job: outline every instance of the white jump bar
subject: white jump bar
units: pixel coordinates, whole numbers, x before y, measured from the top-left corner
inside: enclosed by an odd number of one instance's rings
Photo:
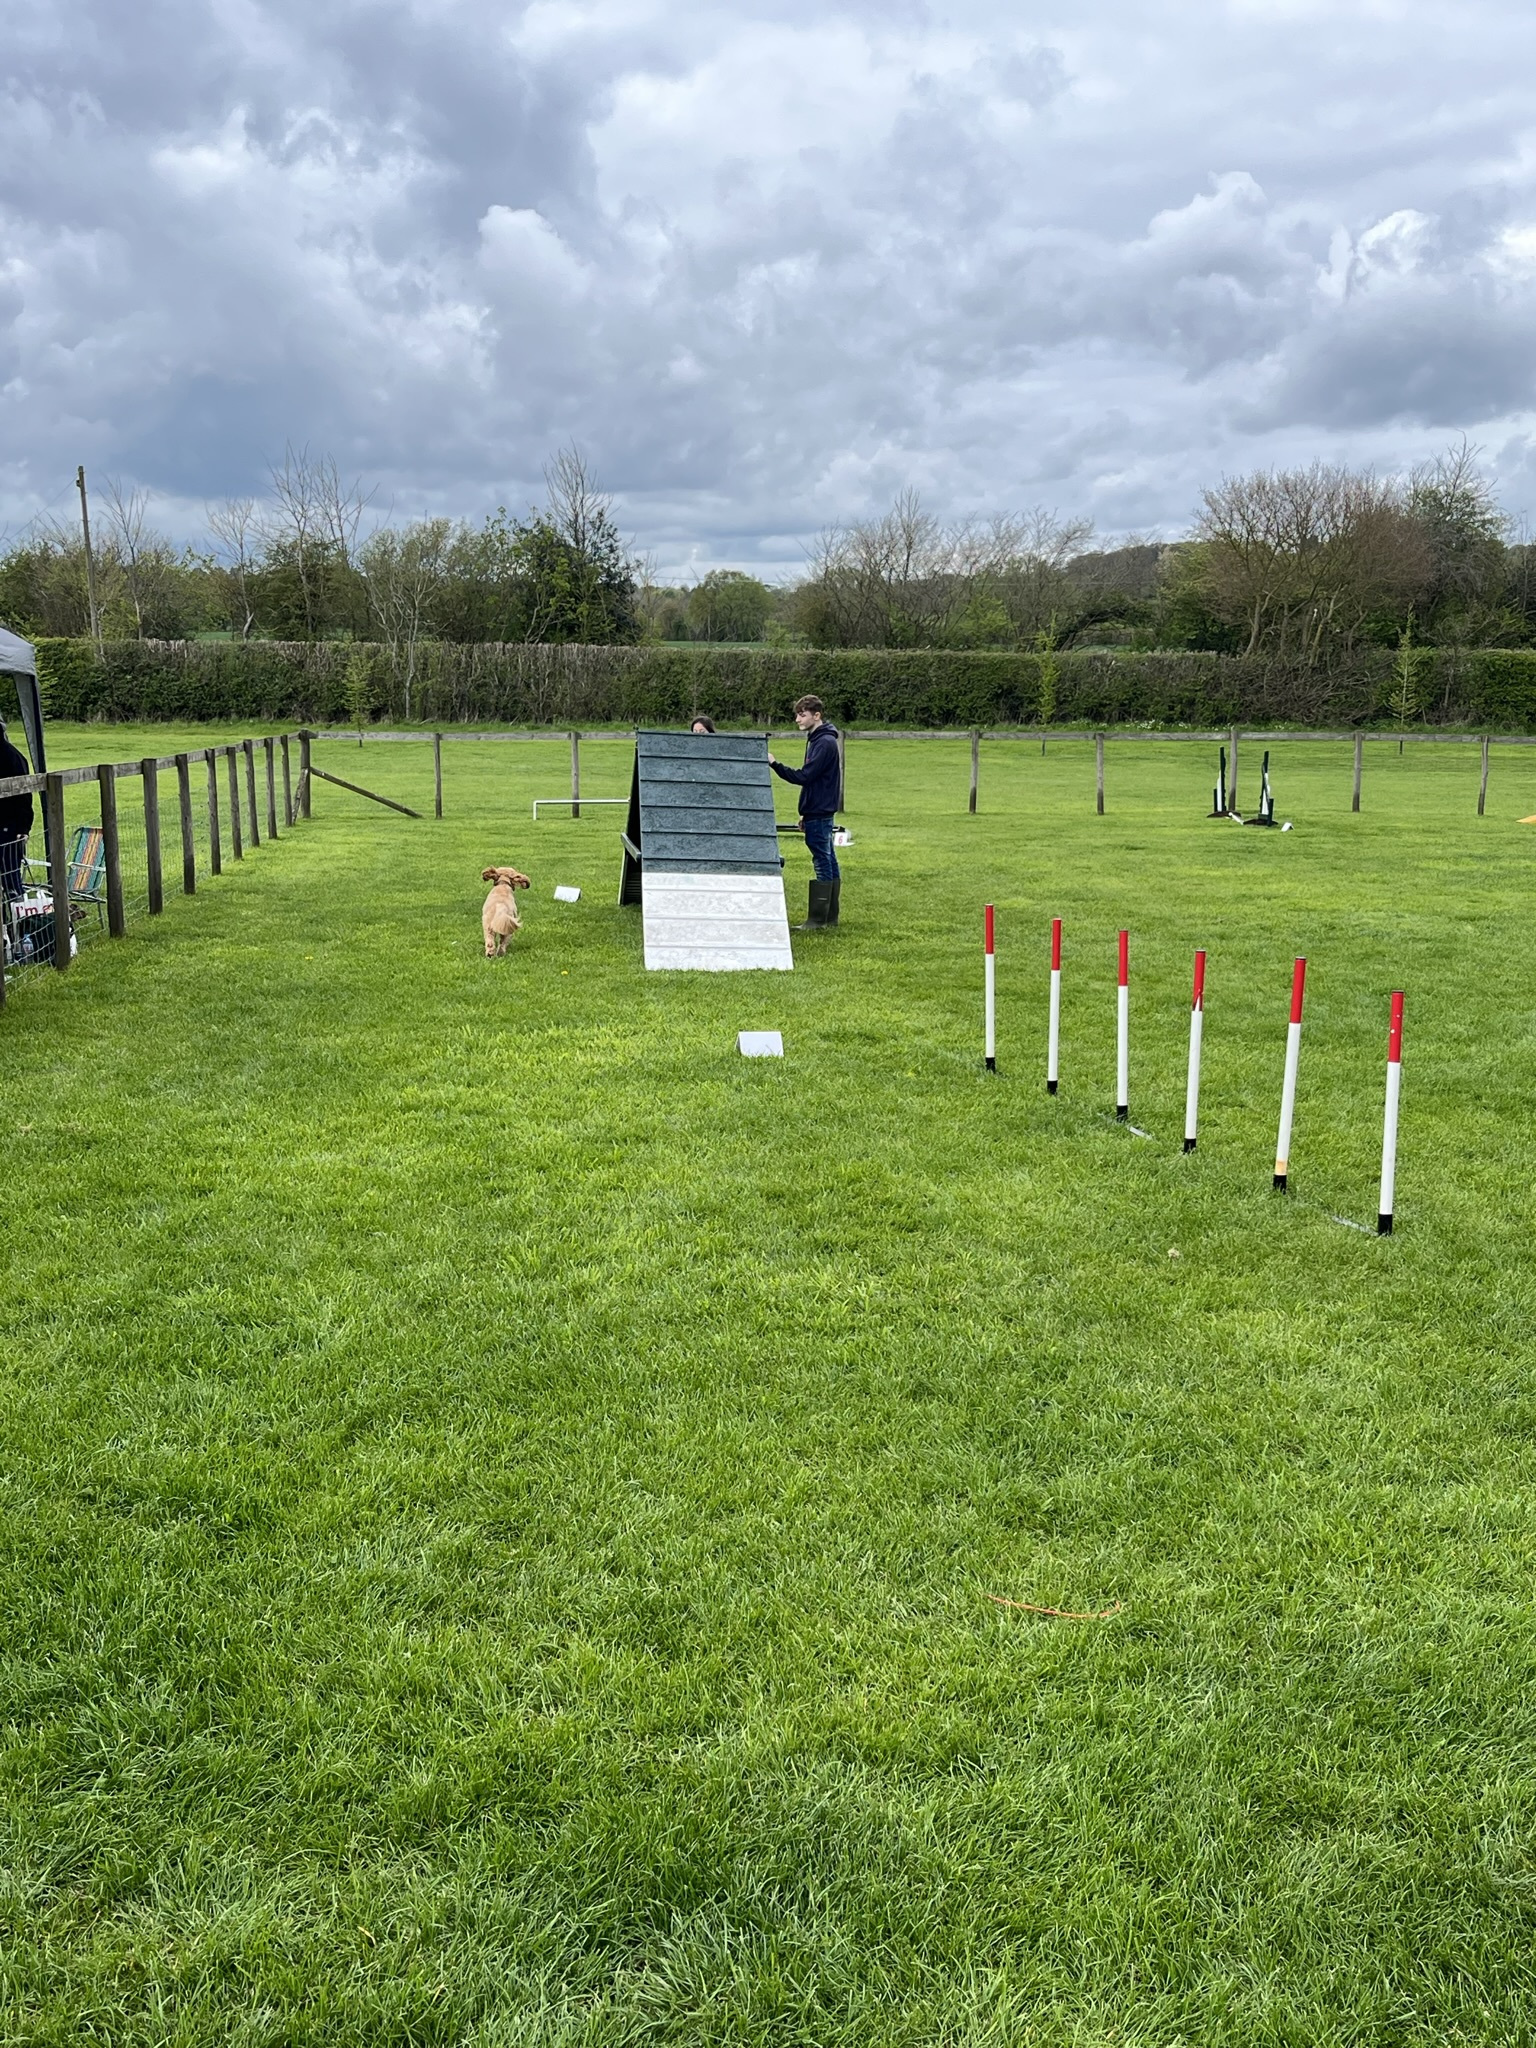
[[[623,805],[628,803],[629,798],[605,799],[564,797],[557,799],[541,799],[533,801],[533,818],[536,823],[541,805],[545,806],[572,807],[608,805]]]

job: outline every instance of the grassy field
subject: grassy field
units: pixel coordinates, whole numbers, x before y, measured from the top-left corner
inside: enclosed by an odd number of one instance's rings
[[[1074,2044],[1512,2044],[1536,2039],[1536,1766],[1532,1122],[1536,759],[1497,757],[1486,819],[1475,818],[1475,749],[1372,750],[1362,815],[1350,816],[1347,747],[1278,752],[1279,835],[1205,822],[1214,748],[1112,748],[1108,816],[1093,815],[1090,749],[987,748],[979,817],[964,815],[968,746],[871,741],[851,748],[842,931],[799,940],[793,976],[645,976],[636,913],[616,909],[617,812],[528,820],[569,772],[560,744],[447,748],[447,819],[414,823],[322,785],[312,822],[60,976],[36,976],[0,1017],[4,1178],[0,2038],[9,2043],[473,2044]],[[1383,1241],[1335,1221],[1374,1222],[1388,990],[1408,991],[1398,1235]],[[1311,962],[1291,1193],[1269,1190],[1291,964]],[[326,744],[321,764],[430,809],[430,750]],[[1190,957],[1210,952],[1202,1146],[1180,1155]],[[480,868],[494,859],[535,878],[512,957],[480,957]],[[1114,934],[1132,932],[1132,1136],[1113,1124]],[[1043,1091],[1046,941],[1052,914],[1067,923],[1062,1095]],[[980,906],[998,904],[1000,1073],[980,1070]],[[583,750],[591,795],[627,788],[627,748]],[[744,1027],[781,1028],[784,1062],[739,1060]],[[1043,1619],[988,1598],[1117,1613],[1098,1621]],[[57,759],[95,759],[102,732],[58,732]],[[175,743],[165,731],[111,735],[119,759]]]

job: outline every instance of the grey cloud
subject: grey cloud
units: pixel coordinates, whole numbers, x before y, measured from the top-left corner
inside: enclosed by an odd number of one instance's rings
[[[802,537],[911,480],[957,511],[1044,500],[1115,527],[1180,527],[1214,475],[1277,459],[1412,460],[1463,427],[1480,427],[1514,490],[1536,489],[1529,342],[1536,275],[1536,178],[1524,157],[1536,26],[1522,11],[1469,0],[1454,49],[1428,0],[1403,0],[1390,42],[1354,16],[1131,6],[1037,12],[1027,36],[1000,6],[959,0],[946,13],[788,0],[733,9],[596,0],[582,9],[382,0],[325,8],[279,0],[226,10],[165,0],[146,16],[88,0],[65,22],[56,5],[18,0],[0,146],[0,524],[54,502],[79,459],[133,476],[189,524],[201,499],[253,487],[288,437],[332,450],[401,512],[523,502],[553,446],[575,437],[618,491],[627,525],[667,561],[797,562]]]
[[[1282,421],[1303,422],[1331,431],[1407,423],[1453,433],[1528,410],[1536,400],[1536,358],[1532,348],[1532,304],[1488,305],[1469,292],[1407,301],[1327,323],[1293,352],[1275,386],[1249,417],[1260,428]]]

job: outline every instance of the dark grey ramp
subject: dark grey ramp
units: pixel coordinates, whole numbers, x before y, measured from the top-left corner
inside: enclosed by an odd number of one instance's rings
[[[638,730],[619,902],[643,904],[647,966],[713,969],[792,966],[766,739],[739,735],[701,735]]]

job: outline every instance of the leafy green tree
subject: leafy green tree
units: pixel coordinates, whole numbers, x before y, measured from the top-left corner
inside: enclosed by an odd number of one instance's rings
[[[634,641],[639,635],[635,567],[612,517],[610,500],[597,490],[577,449],[562,450],[545,474],[550,498],[546,508],[515,527],[512,557],[522,588],[526,623],[523,637],[532,641],[597,644]]]
[[[1241,624],[1218,617],[1209,600],[1209,575],[1203,543],[1182,541],[1169,548],[1164,558],[1153,604],[1152,638],[1161,647],[1230,653],[1241,650],[1245,635]]]
[[[773,593],[758,579],[735,569],[711,570],[691,592],[687,601],[687,619],[694,638],[712,642],[757,642],[773,607]]]
[[[13,629],[33,637],[82,637],[89,632],[89,611],[83,546],[77,541],[71,546],[61,536],[37,529],[27,539],[12,547],[0,560],[0,619]]]
[[[516,551],[517,529],[503,506],[476,528],[462,521],[451,530],[442,554],[440,581],[431,606],[435,628],[447,640],[472,643],[520,641],[526,636],[527,614],[524,585]]]
[[[653,643],[684,642],[692,638],[687,603],[691,594],[687,588],[660,586],[642,580],[637,595],[636,603],[641,639]]]
[[[1431,608],[1496,605],[1505,583],[1507,518],[1497,503],[1492,486],[1476,465],[1478,452],[1464,440],[1458,446],[1412,474],[1407,495],[1408,510],[1426,536],[1431,566],[1426,601]]]
[[[367,603],[362,586],[341,544],[315,535],[300,539],[288,532],[268,539],[259,567],[249,581],[256,617],[264,634],[280,640],[308,641],[337,637],[356,625]]]

